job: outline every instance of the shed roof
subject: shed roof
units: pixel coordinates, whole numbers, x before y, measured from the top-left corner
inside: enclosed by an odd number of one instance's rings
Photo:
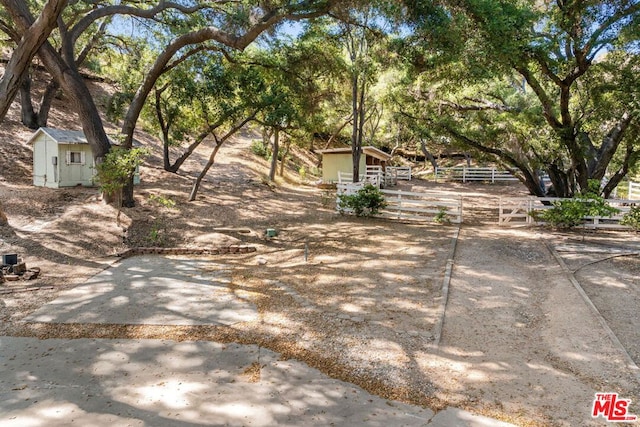
[[[392,156],[377,148],[372,146],[363,146],[362,150],[365,154],[376,158],[384,161],[388,161]],[[315,152],[322,154],[340,154],[351,153],[351,147],[343,147],[341,148],[335,148],[322,150],[318,150]]]
[[[41,127],[35,132],[29,140],[28,143],[33,143],[36,138],[41,134],[45,134],[55,141],[58,144],[89,144],[83,131],[79,130],[68,130],[45,127]],[[141,146],[141,143],[135,139],[133,141],[133,146]],[[118,145],[110,136],[109,138],[111,145]]]
[[[45,134],[55,141],[60,144],[88,144],[88,142],[83,131],[71,130],[65,130],[46,127],[41,127],[33,134],[28,143],[32,143],[36,138],[42,134]]]

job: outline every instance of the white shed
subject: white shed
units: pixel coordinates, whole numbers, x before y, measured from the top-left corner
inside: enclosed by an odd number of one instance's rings
[[[33,185],[54,188],[80,186],[95,186],[95,165],[92,151],[83,131],[63,130],[45,127],[37,130],[29,141],[33,146]],[[139,183],[139,173],[135,174],[134,183]]]

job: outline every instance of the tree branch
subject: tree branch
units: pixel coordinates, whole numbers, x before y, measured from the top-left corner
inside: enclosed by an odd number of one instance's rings
[[[31,21],[29,26],[25,30],[13,53],[0,82],[0,120],[4,119],[14,98],[19,90],[20,84],[33,58],[56,26],[58,18],[67,4],[67,0],[48,0],[35,22],[24,2],[20,0],[0,0],[0,4],[4,6],[7,11],[21,13],[22,17],[13,16],[14,21],[22,20]]]

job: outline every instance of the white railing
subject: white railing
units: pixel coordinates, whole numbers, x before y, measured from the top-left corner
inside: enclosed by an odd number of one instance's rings
[[[387,173],[395,173],[396,179],[399,180],[409,180],[409,182],[412,178],[412,174],[411,167],[407,166],[397,167],[387,166],[386,169]]]
[[[359,179],[359,183],[369,183],[376,187],[380,188],[380,180],[379,175],[375,174],[368,175],[360,174]],[[349,183],[353,183],[353,173],[349,172],[345,172],[339,171],[338,174],[338,184]]]
[[[628,186],[628,193],[627,198],[630,199],[640,199],[640,183],[629,181]]]
[[[378,216],[388,218],[408,220],[426,220],[433,221],[437,218],[454,223],[462,223],[462,197],[448,197],[438,193],[414,192],[387,190],[381,190],[387,205]],[[341,194],[350,195],[354,194],[363,187],[364,183],[347,183],[345,182],[337,185],[337,192],[338,198]]]
[[[365,178],[366,182],[371,182],[374,186],[380,187],[385,181],[385,175],[382,166],[374,165],[366,165]]]
[[[388,166],[385,170],[384,177],[384,181],[385,187],[393,186],[397,185],[398,177],[397,172],[394,168],[390,168]]]
[[[397,184],[397,176],[395,170],[387,170],[386,173],[382,166],[376,165],[367,165],[365,173],[359,175],[359,182],[364,182],[369,183],[379,188],[382,186],[389,186]],[[338,171],[338,183],[353,183],[353,172],[346,172]]]
[[[487,167],[474,167],[470,168],[466,167],[459,167],[443,168],[437,167],[435,171],[435,178],[436,182],[440,178],[465,182],[474,181],[488,181],[492,183],[499,181],[518,181],[517,177],[513,176],[511,172],[507,170],[499,170],[495,168]]]
[[[500,198],[499,211],[499,217],[498,221],[499,225],[523,225],[544,224],[535,219],[531,212],[538,212],[548,209],[553,208],[553,202],[571,199],[553,198],[539,198],[531,196],[532,197],[510,198]],[[602,216],[588,216],[584,218],[584,224],[581,226],[585,228],[616,229],[628,229],[629,227],[620,224],[620,220],[624,215],[633,205],[640,204],[640,200],[624,199],[606,199],[607,203],[611,206],[619,210],[619,213],[615,214],[610,217]]]

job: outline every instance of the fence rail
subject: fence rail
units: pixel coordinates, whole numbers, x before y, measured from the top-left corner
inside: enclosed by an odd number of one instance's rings
[[[499,181],[519,181],[509,170],[499,170],[495,168],[485,167],[474,167],[470,168],[466,167],[459,167],[443,168],[437,167],[435,171],[435,180],[442,179],[456,180],[464,182],[475,181],[488,181],[492,183]]]
[[[440,217],[453,223],[461,223],[463,219],[462,214],[463,207],[461,197],[451,197],[443,196],[438,193],[416,192],[411,192],[395,190],[381,190],[387,205],[377,216],[387,218],[410,220],[425,220],[432,221]],[[337,187],[338,203],[340,194],[349,195],[354,194],[363,187],[364,183],[348,183],[339,183]]]
[[[533,197],[509,198],[501,198],[499,206],[499,225],[524,225],[543,224],[543,222],[538,221],[533,217],[532,212],[540,212],[546,209],[553,208],[553,203],[558,201],[570,199],[554,198],[539,198]],[[593,229],[628,229],[630,227],[620,224],[620,220],[630,209],[634,205],[640,204],[640,200],[636,199],[606,199],[607,203],[611,206],[617,208],[620,212],[609,217],[604,216],[588,216],[584,218],[584,223],[581,227]]]
[[[399,180],[406,180],[410,181],[412,178],[412,171],[410,166],[397,167],[387,166],[385,171],[390,171],[396,175],[398,181]]]
[[[627,198],[630,199],[640,199],[640,183],[629,181],[628,188],[628,193]]]
[[[398,180],[398,168],[387,167],[385,171],[382,166],[374,165],[367,165],[366,170],[364,174],[361,173],[359,177],[359,181],[369,183],[379,188],[382,186],[389,186],[396,185]],[[344,183],[353,182],[353,172],[346,172],[338,171],[338,183]],[[410,167],[409,169],[409,177],[410,175]]]

